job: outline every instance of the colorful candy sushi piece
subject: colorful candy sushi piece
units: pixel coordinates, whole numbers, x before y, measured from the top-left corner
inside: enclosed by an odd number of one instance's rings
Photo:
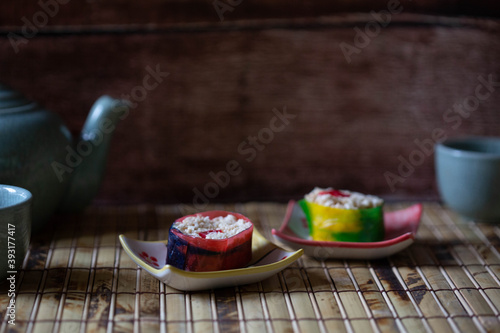
[[[253,224],[249,219],[241,214],[223,211],[209,211],[192,215],[185,216],[175,221],[169,231],[167,250],[167,264],[189,271],[212,271],[233,269],[245,267],[250,261],[252,257],[252,242]]]
[[[330,188],[316,188],[306,195],[304,199],[299,202],[306,216],[309,228],[310,236],[313,240],[318,241],[357,242],[375,242],[384,240],[384,231],[383,200],[375,196],[358,193],[345,190],[337,190]]]

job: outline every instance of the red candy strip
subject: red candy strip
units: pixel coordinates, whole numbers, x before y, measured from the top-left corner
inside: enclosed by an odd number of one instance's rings
[[[221,233],[224,231],[220,230],[208,230],[210,231],[201,232],[198,234],[200,237],[205,239],[209,233],[215,232],[217,233]]]
[[[332,196],[341,197],[347,197],[351,196],[349,194],[345,194],[341,192],[338,190],[332,190],[328,191],[322,191],[317,194],[322,195],[328,194]]]

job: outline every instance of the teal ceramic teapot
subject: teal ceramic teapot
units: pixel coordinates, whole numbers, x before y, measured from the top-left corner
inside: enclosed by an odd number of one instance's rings
[[[129,111],[127,102],[104,96],[98,99],[93,106],[78,139],[73,139],[59,117],[28,100],[19,93],[0,84],[0,183],[18,186],[30,190],[33,196],[33,231],[40,230],[44,223],[55,211],[78,212],[88,205],[97,193],[103,176],[109,144],[117,122],[127,116]]]

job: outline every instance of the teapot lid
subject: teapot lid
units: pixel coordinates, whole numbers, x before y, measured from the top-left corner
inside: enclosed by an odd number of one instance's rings
[[[0,83],[0,113],[8,113],[20,111],[25,111],[30,110],[36,107],[36,103],[33,102],[24,97],[24,95],[16,91],[5,85]]]

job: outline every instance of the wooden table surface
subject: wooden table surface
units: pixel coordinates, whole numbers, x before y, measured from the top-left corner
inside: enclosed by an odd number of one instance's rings
[[[162,206],[92,207],[82,216],[59,216],[51,221],[46,232],[33,238],[30,251],[17,278],[17,293],[15,326],[7,324],[7,286],[3,285],[0,295],[1,332],[237,332],[398,332],[482,332],[499,330],[500,290],[500,229],[492,225],[478,224],[464,220],[435,203],[426,203],[416,243],[407,249],[386,259],[370,261],[338,260],[320,261],[304,256],[284,271],[260,283],[232,288],[194,292],[181,292],[161,283],[132,262],[119,244],[117,235],[123,233],[131,237],[148,240],[166,239],[169,225],[183,213],[179,206]],[[265,237],[272,240],[271,229],[280,226],[287,205],[272,203],[249,203],[211,207],[241,212],[251,218]],[[390,211],[407,205],[402,204],[388,204],[386,209]]]

